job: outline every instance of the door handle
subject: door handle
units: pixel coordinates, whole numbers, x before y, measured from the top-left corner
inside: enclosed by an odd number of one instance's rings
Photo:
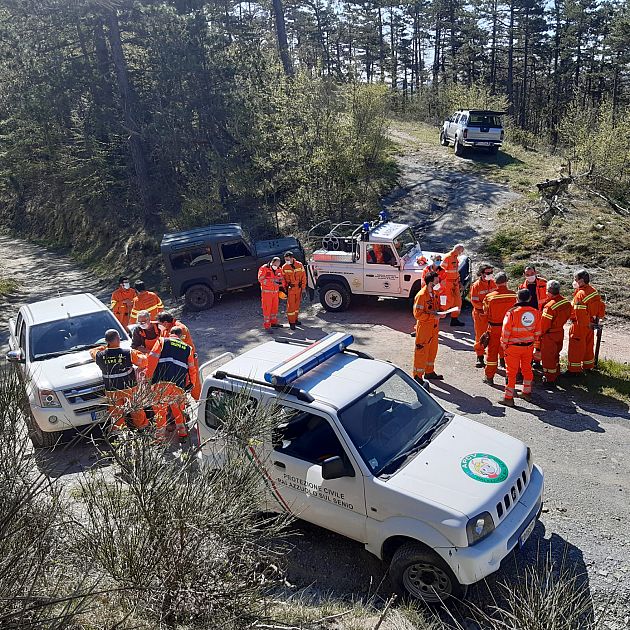
[[[242,271],[245,272],[250,270],[252,268],[243,268]]]
[[[371,278],[375,276],[372,274],[366,274],[366,277],[370,277]]]
[[[277,467],[282,469],[286,469],[286,465],[282,462],[278,461],[273,461],[273,465]]]

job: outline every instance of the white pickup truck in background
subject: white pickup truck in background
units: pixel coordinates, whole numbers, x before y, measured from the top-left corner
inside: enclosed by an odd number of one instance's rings
[[[490,153],[496,153],[503,143],[504,137],[504,131],[501,116],[505,113],[487,110],[459,110],[444,122],[440,135],[440,142],[443,147],[453,143],[455,155],[463,156],[465,148],[487,148]]]
[[[77,294],[37,302],[22,306],[16,317],[9,320],[9,352],[6,359],[18,367],[20,379],[24,387],[24,411],[30,437],[35,447],[50,447],[56,444],[63,430],[95,424],[107,419],[107,408],[101,371],[90,357],[89,350],[103,344],[105,331],[112,328],[119,331],[122,347],[130,347],[129,336],[106,306],[92,294]]]

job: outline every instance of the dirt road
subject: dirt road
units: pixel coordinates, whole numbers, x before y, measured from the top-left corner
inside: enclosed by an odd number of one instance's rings
[[[474,368],[470,314],[464,313],[465,329],[442,329],[436,368],[446,377],[432,389],[435,396],[448,409],[518,437],[529,445],[546,475],[546,505],[542,519],[522,553],[509,557],[500,571],[472,593],[473,601],[484,597],[487,588],[495,593],[497,580],[508,578],[517,570],[550,554],[559,559],[565,555],[566,562],[583,574],[596,602],[602,602],[614,593],[611,617],[623,620],[630,612],[630,480],[626,470],[630,441],[630,417],[628,406],[607,398],[588,399],[568,383],[552,394],[536,387],[533,403],[518,401],[516,409],[506,409],[496,404],[501,388],[483,385],[481,371]],[[476,192],[459,198],[446,162],[429,163],[419,155],[405,157],[403,188],[388,199],[393,211],[426,228],[426,242],[435,247],[462,240],[473,254],[478,237],[491,228],[491,217],[503,203],[509,203],[513,193],[498,185],[477,178],[470,184]],[[296,537],[289,565],[289,580],[299,587],[309,586],[343,597],[373,593],[383,581],[383,567],[359,545],[311,526],[295,525]],[[308,305],[302,318],[304,326],[293,333],[286,328],[283,333],[314,340],[335,329],[354,333],[357,348],[411,370],[413,342],[409,335],[414,323],[408,308],[401,300],[357,300],[345,314],[328,314],[318,304]],[[259,298],[254,290],[223,297],[210,312],[182,315],[196,340],[202,362],[224,351],[239,352],[271,338],[261,330]],[[21,299],[28,300],[68,288],[79,290],[103,288],[64,258],[8,237],[0,237],[2,262],[23,286]],[[89,449],[79,447],[69,456],[47,465],[56,474],[77,474],[94,463]],[[16,304],[2,306],[2,323]],[[626,358],[628,340],[622,336],[617,343],[625,343]]]

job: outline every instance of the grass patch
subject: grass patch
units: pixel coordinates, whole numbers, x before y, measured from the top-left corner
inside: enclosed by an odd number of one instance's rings
[[[12,294],[16,292],[19,287],[19,283],[16,280],[0,277],[0,297],[7,296]]]
[[[609,397],[626,403],[630,403],[630,365],[626,363],[622,363],[608,359],[600,359],[598,363],[598,368],[587,376],[583,382],[577,382],[575,387],[585,391],[592,395],[599,395]]]

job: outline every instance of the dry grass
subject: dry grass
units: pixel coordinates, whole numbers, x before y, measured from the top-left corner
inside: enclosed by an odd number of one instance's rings
[[[18,282],[12,279],[8,279],[4,277],[0,277],[0,297],[10,295],[15,293],[19,287]]]

